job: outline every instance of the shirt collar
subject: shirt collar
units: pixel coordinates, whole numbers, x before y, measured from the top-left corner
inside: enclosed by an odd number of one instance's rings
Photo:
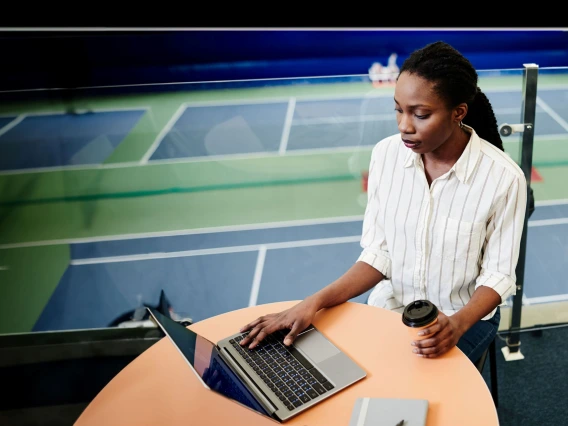
[[[406,168],[416,164],[421,155],[414,152],[410,149],[408,149],[407,152],[404,164],[405,169]],[[401,142],[402,144],[402,139]]]
[[[464,124],[464,128],[471,134],[470,139],[464,151],[452,168],[455,173],[457,178],[463,183],[467,183],[470,177],[474,174],[475,170],[481,150],[481,142],[479,137],[476,133],[474,129]]]
[[[479,137],[473,128],[464,124],[464,128],[471,134],[470,139],[464,151],[454,165],[450,170],[453,170],[456,176],[462,183],[466,183],[475,171],[476,166],[481,150],[481,142]],[[416,153],[409,149],[405,157],[404,167],[409,167],[416,164],[420,159],[420,154]]]

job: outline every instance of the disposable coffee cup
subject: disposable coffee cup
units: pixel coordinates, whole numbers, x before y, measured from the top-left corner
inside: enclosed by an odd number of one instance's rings
[[[402,321],[407,327],[411,336],[412,340],[420,340],[428,337],[434,333],[432,333],[419,337],[418,332],[436,323],[438,315],[438,309],[433,303],[427,300],[417,300],[408,304],[404,309],[402,316]]]

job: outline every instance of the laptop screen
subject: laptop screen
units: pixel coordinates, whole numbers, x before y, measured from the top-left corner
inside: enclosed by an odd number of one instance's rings
[[[147,308],[153,318],[157,324],[171,340],[188,362],[201,381],[212,390],[224,396],[240,403],[266,416],[266,412],[219,355],[216,345],[182,325],[151,308]]]

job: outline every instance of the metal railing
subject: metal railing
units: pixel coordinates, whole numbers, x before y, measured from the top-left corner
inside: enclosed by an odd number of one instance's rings
[[[513,298],[509,329],[506,339],[506,347],[502,348],[506,360],[516,360],[524,358],[520,349],[520,337],[522,304],[527,240],[528,220],[534,209],[534,200],[531,187],[531,178],[533,154],[535,121],[537,100],[538,64],[524,64],[522,95],[522,103],[520,124],[509,124],[505,123],[500,126],[500,134],[504,137],[516,132],[522,133],[522,142],[520,146],[520,166],[526,178],[527,184],[527,202],[519,253],[519,257],[516,269],[516,293]]]

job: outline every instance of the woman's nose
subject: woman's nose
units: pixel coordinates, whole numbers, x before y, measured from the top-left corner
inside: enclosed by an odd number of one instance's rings
[[[412,125],[411,121],[409,117],[405,115],[401,115],[399,118],[398,123],[398,128],[400,132],[405,134],[409,134],[413,133]]]

